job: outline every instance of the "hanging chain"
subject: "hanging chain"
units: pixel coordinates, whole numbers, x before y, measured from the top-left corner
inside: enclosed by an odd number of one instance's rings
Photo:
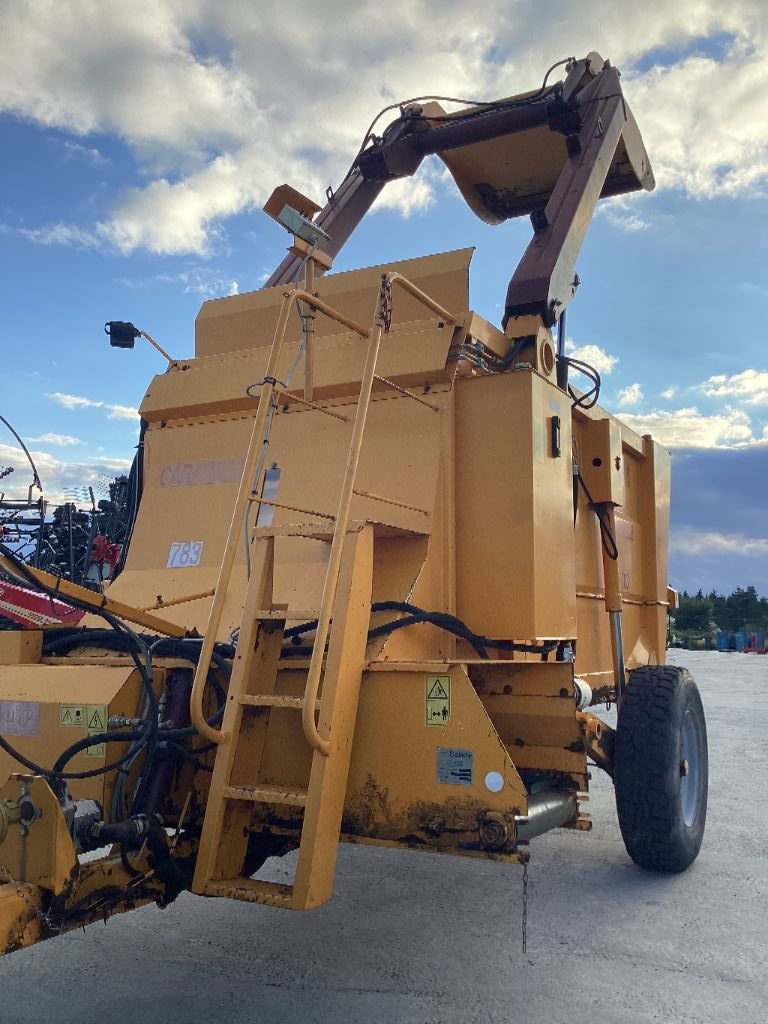
[[[522,950],[524,954],[527,952],[527,933],[528,911],[528,861],[527,857],[523,862],[523,885],[522,908]]]
[[[4,877],[1,881],[13,885],[16,889],[17,893],[24,901],[30,909],[35,917],[48,929],[52,931],[58,932],[62,931],[60,922],[56,921],[49,915],[40,910],[27,895],[24,889],[24,885],[14,880],[10,873],[1,860],[0,862],[0,871]]]
[[[385,334],[389,333],[391,327],[392,315],[392,285],[387,275],[385,273],[381,278],[379,302],[379,315]]]

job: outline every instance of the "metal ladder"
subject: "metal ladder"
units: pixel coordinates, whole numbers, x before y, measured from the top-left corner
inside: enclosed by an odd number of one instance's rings
[[[382,335],[387,328],[391,283],[398,283],[448,322],[456,323],[452,316],[399,274],[384,275],[370,333],[304,291],[285,292],[265,377],[192,692],[191,717],[200,734],[218,743],[192,891],[295,909],[310,909],[331,898],[370,617],[373,561],[373,525],[350,521],[350,509],[374,379],[411,394],[374,374]],[[264,429],[291,305],[300,298],[367,339],[368,345],[345,472],[333,526],[311,524],[253,528],[254,556],[221,732],[207,724],[203,711],[203,691]],[[303,697],[276,693],[287,608],[272,605],[275,536],[304,536],[331,542],[320,610],[300,615],[318,621]],[[303,809],[298,859],[293,886],[242,876],[251,821],[258,806]],[[258,781],[273,708],[300,711],[304,735],[313,752],[307,787]],[[322,701],[317,699],[323,676]]]

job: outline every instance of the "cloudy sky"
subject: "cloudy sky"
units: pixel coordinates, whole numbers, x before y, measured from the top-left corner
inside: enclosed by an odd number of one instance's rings
[[[288,19],[283,5],[214,0],[6,0],[0,7],[0,246],[2,253],[0,410],[27,439],[50,497],[128,466],[137,434],[135,411],[149,377],[163,365],[147,345],[131,353],[111,350],[101,329],[106,319],[132,319],[177,356],[192,354],[194,316],[203,298],[257,288],[283,256],[286,235],[259,211],[274,186],[286,180],[315,198],[340,181],[373,115],[387,103],[433,92],[483,101],[536,87],[553,61],[597,49],[618,67],[656,172],[657,191],[603,204],[590,230],[577,267],[583,284],[569,312],[570,345],[604,373],[603,403],[641,432],[650,432],[674,451],[671,583],[680,587],[728,590],[753,583],[768,595],[768,358],[765,352],[768,303],[768,4],[763,0],[679,0],[674,4],[548,0],[486,0],[481,10],[465,1],[318,4],[295,0]],[[427,161],[417,179],[393,185],[336,261],[339,269],[475,244],[471,304],[494,323],[500,319],[508,280],[530,234],[524,221],[490,228],[475,220],[437,165]],[[0,435],[0,466],[19,467],[1,486],[25,490],[29,481],[9,434]]]

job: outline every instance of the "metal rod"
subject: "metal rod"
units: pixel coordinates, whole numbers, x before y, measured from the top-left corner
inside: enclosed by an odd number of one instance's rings
[[[626,686],[626,676],[624,658],[622,623],[622,614],[620,610],[614,610],[609,613],[611,629],[611,642],[616,694],[616,705],[620,710]]]
[[[623,603],[618,558],[611,558],[604,543],[601,546],[605,588],[605,606],[610,618],[611,642],[617,707],[620,707],[626,683],[621,613]],[[598,516],[604,517],[610,537],[616,537],[615,508],[611,503],[603,503],[597,507]]]
[[[558,320],[557,349],[557,386],[566,393],[568,386],[568,364],[565,358],[565,340],[566,318],[566,311],[564,308]]]
[[[368,338],[370,332],[366,328],[357,322],[334,309],[317,296],[311,294],[304,290],[295,290],[290,293],[285,293],[291,295],[293,299],[306,302],[315,309],[317,309],[330,319],[341,324],[356,333],[361,337]]]
[[[304,354],[304,398],[309,404],[313,396],[314,378],[315,332],[314,324],[315,314],[311,306],[307,305],[303,321],[305,337]],[[305,267],[305,277],[304,288],[307,293],[312,294],[314,290],[314,279],[315,263],[311,254],[307,259]]]
[[[78,585],[26,564],[25,571],[48,589],[55,591],[58,598],[66,603],[69,598],[94,609],[101,609],[127,621],[144,626],[148,629],[165,635],[181,638],[187,635],[187,628],[150,614],[145,610],[114,600],[99,592]],[[29,580],[15,568],[12,562],[4,556],[0,554],[0,566],[25,585],[29,585]]]
[[[418,507],[387,497],[375,494],[364,490],[354,489],[353,494],[376,501],[388,504],[421,513],[425,515],[429,515],[428,511]]]
[[[306,684],[302,720],[305,736],[312,747],[327,756],[330,742],[318,732],[315,716],[315,703],[318,693],[325,649],[338,582],[343,548],[348,525],[355,481],[373,384],[375,367],[383,332],[382,297],[380,293],[370,335],[343,484],[340,495],[335,527],[324,585],[318,622]]]
[[[252,495],[248,497],[248,501],[254,503],[291,511],[313,517],[317,517],[330,520],[335,519],[334,515],[305,509],[271,500],[260,498]]]
[[[390,284],[398,286],[410,294],[425,306],[434,312],[439,317],[452,325],[457,324],[457,318],[409,280],[397,272],[391,272],[385,276]]]
[[[283,389],[279,389],[279,397],[288,399],[288,400],[297,402],[307,407],[332,417],[343,422],[350,422],[349,417],[343,415],[332,411],[315,403]]]
[[[411,399],[425,406],[435,412],[439,412],[438,408],[425,400],[387,378],[374,373],[374,379],[378,382],[402,395]]]
[[[213,596],[215,591],[210,589],[205,591],[165,601],[160,598],[153,605],[145,606],[140,610],[147,611],[156,610],[161,608],[165,608],[192,602]]]
[[[167,360],[170,366],[175,365],[176,361],[147,333],[144,331],[139,331],[140,336],[144,338]]]
[[[242,475],[229,526],[229,530],[194,679],[190,701],[190,716],[193,725],[204,738],[219,744],[227,738],[224,733],[208,725],[203,710],[203,696],[237,549],[240,542],[240,533],[250,494],[253,477],[261,450],[264,432],[273,396],[275,381],[291,308],[297,296],[296,291],[288,291],[284,295],[270,352]]]

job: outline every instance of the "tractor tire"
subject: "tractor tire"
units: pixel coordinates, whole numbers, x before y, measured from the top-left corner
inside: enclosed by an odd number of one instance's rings
[[[708,789],[708,755],[705,717],[698,689],[687,669],[674,666],[644,666],[632,671],[619,712],[615,743],[614,780],[619,824],[627,852],[635,863],[649,870],[672,873],[687,869],[698,855],[705,829]]]

